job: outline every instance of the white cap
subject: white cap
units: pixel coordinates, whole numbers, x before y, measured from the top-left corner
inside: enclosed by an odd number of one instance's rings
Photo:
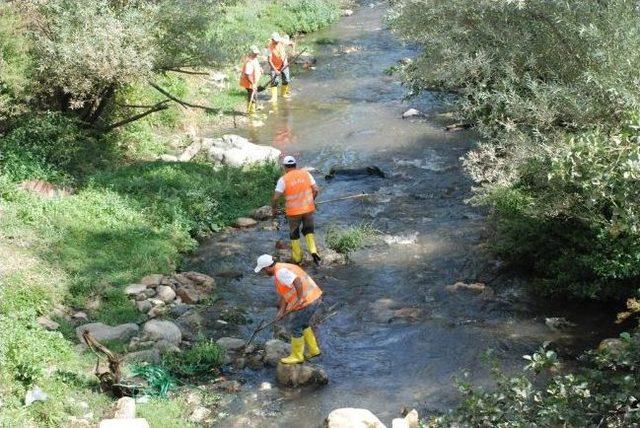
[[[283,165],[296,165],[296,159],[292,156],[285,156],[282,162]]]
[[[271,34],[271,39],[277,42],[278,42],[282,39],[281,38],[279,34],[280,33],[275,32]]]
[[[258,55],[260,54],[260,50],[257,46],[253,45],[250,48],[250,52],[254,54]]]
[[[272,256],[268,254],[264,254],[259,257],[258,256],[256,268],[253,270],[257,273],[258,273],[265,268],[271,266],[274,262],[274,261]]]

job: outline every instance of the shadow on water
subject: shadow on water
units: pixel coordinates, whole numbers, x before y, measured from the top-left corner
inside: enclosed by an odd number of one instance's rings
[[[322,35],[338,39],[338,45],[321,47],[316,70],[293,80],[294,99],[284,101],[269,115],[264,126],[240,132],[252,140],[300,157],[300,164],[315,168],[323,200],[363,192],[374,194],[370,201],[345,201],[321,207],[316,216],[320,240],[329,225],[351,225],[369,221],[385,235],[385,241],[357,252],[349,266],[310,268],[310,272],[325,291],[326,301],[341,304],[340,312],[318,328],[324,353],[319,362],[329,374],[330,385],[316,391],[275,389],[243,393],[225,410],[231,415],[218,426],[317,427],[330,410],[341,407],[367,407],[387,423],[405,406],[421,409],[450,406],[457,397],[452,378],[466,369],[474,382],[488,384],[490,376],[481,356],[490,347],[502,367],[510,371],[522,366],[522,354],[534,351],[546,339],[577,349],[593,343],[602,333],[602,326],[612,321],[609,312],[589,318],[573,307],[551,308],[530,298],[516,279],[502,280],[486,247],[485,213],[464,203],[472,185],[462,172],[459,158],[474,145],[473,133],[446,133],[438,119],[403,120],[400,115],[410,106],[402,101],[403,87],[382,71],[416,52],[400,43],[382,27],[383,5],[363,8]],[[247,306],[255,321],[275,315],[275,298],[270,280],[250,272],[256,256],[272,251],[277,232],[259,229],[216,237],[204,243],[188,267],[214,274],[224,266],[243,271],[243,278],[227,281],[221,288],[226,300]],[[388,179],[370,177],[360,180],[323,180],[324,175],[333,165],[356,166],[377,165],[387,173]],[[486,281],[495,291],[490,296],[448,292],[443,288],[458,281]],[[581,324],[570,332],[554,332],[545,326],[544,316],[564,316]],[[436,118],[443,107],[428,93],[413,103]],[[243,375],[249,386],[275,380],[273,370],[256,373],[247,371]],[[414,311],[415,317],[393,318],[397,310]],[[341,46],[355,46],[353,53],[345,53]],[[259,339],[267,340],[270,333],[264,332]]]

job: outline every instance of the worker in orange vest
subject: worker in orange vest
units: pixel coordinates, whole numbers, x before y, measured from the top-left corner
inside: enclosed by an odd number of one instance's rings
[[[272,201],[272,212],[274,217],[278,214],[279,199],[284,195],[285,203],[285,214],[289,224],[292,255],[292,261],[298,264],[302,262],[303,254],[300,238],[300,231],[305,238],[307,247],[316,265],[320,264],[321,260],[315,242],[313,213],[315,212],[315,199],[320,191],[313,177],[308,171],[297,168],[297,160],[292,156],[286,156],[283,160],[284,175],[278,179]]]
[[[311,326],[312,318],[320,307],[322,290],[306,272],[297,265],[284,263],[276,263],[271,255],[265,254],[258,257],[255,273],[263,272],[267,275],[274,277],[274,284],[279,297],[279,309],[275,319],[279,320],[291,313],[290,323],[292,328],[291,345],[291,354],[279,361],[285,364],[294,364],[303,363],[307,359],[315,357],[321,353],[314,333]],[[305,355],[305,344],[308,352]]]
[[[263,73],[263,71],[258,60],[258,55],[260,54],[260,50],[254,45],[250,49],[248,56],[242,68],[241,77],[239,82],[240,86],[245,88],[247,91],[247,114],[251,115],[255,113],[258,84],[259,80]]]
[[[280,94],[285,98],[289,98],[289,92],[290,74],[287,54],[286,51],[287,40],[282,38],[278,33],[273,33],[270,40],[267,45],[267,48],[269,52],[268,61],[270,66],[271,82],[271,95],[270,102],[274,103],[277,102],[278,96],[278,87],[280,84],[280,80],[282,80],[282,84]]]

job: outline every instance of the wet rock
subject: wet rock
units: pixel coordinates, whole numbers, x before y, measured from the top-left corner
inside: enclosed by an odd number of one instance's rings
[[[198,424],[200,423],[204,423],[206,419],[210,417],[212,412],[208,409],[204,407],[201,406],[196,408],[190,416],[189,419],[190,422]]]
[[[129,353],[125,357],[125,362],[130,364],[135,363],[145,363],[156,364],[160,363],[161,357],[160,353],[158,349],[153,348]]]
[[[239,352],[243,350],[246,342],[242,339],[230,337],[224,337],[217,340],[216,343],[219,346],[223,347],[226,351],[231,352]]]
[[[143,331],[142,336],[144,340],[151,340],[156,341],[165,340],[170,343],[177,345],[179,345],[182,339],[182,334],[177,325],[170,321],[163,321],[154,319],[146,322],[143,327]]]
[[[83,343],[82,335],[85,330],[88,330],[95,339],[100,342],[103,341],[115,341],[126,342],[138,333],[139,329],[138,324],[130,323],[124,324],[112,327],[101,323],[88,323],[80,326],[76,328],[76,334],[80,342]]]
[[[184,304],[176,304],[170,308],[170,314],[174,317],[178,318],[180,317],[191,310],[195,307],[194,305]]]
[[[185,275],[181,273],[174,273],[171,277],[171,282],[169,283],[175,287],[180,287],[182,286],[191,287],[195,285],[195,282],[193,281]]]
[[[156,342],[154,346],[155,349],[162,355],[170,353],[176,353],[181,352],[180,348],[175,344],[167,341],[168,340],[161,340],[157,342]]]
[[[242,271],[231,266],[224,266],[215,271],[215,273],[217,277],[233,279],[241,278],[243,276],[243,272]]]
[[[153,275],[148,275],[144,277],[140,280],[140,283],[145,285],[148,287],[152,287],[154,288],[162,282],[163,276],[162,274],[151,274]]]
[[[59,324],[48,317],[44,316],[39,316],[36,321],[39,325],[45,329],[50,331],[54,331],[58,329],[59,328]]]
[[[408,308],[403,308],[393,311],[392,319],[400,319],[412,321],[416,321],[420,320],[423,316],[423,312],[421,309],[413,307],[406,307]]]
[[[261,370],[264,366],[264,362],[265,352],[264,350],[260,350],[255,353],[250,355],[246,358],[246,362],[247,366],[253,370]]]
[[[346,9],[342,10],[342,16],[344,17],[348,17],[353,15],[354,11],[350,9]]]
[[[175,292],[179,297],[183,303],[190,305],[196,304],[200,301],[200,297],[197,291],[190,287],[181,287]]]
[[[626,346],[622,340],[617,338],[608,338],[601,341],[596,350],[601,353],[605,353],[610,355],[616,357],[620,356],[624,351]]]
[[[202,140],[203,148],[207,153],[208,160],[216,164],[221,164],[239,167],[243,167],[251,164],[277,161],[281,153],[280,150],[271,147],[253,144],[246,139],[236,135],[228,134],[220,138],[205,138]]]
[[[197,285],[201,285],[207,287],[211,287],[215,286],[215,282],[214,278],[202,273],[191,271],[187,272],[183,272],[182,275],[197,284]]]
[[[235,380],[230,380],[232,381],[223,381],[217,384],[216,387],[218,390],[223,391],[229,393],[237,393],[241,391],[242,387],[241,383]]]
[[[386,428],[384,424],[370,411],[366,409],[350,408],[340,408],[332,411],[326,419],[326,424],[327,428]]]
[[[236,219],[236,220],[233,225],[239,228],[246,228],[255,226],[258,222],[252,218],[243,217]]]
[[[169,286],[161,285],[156,288],[157,293],[157,297],[162,300],[165,304],[168,303],[172,302],[176,297],[176,292]]]
[[[291,351],[291,345],[283,341],[276,339],[272,339],[267,341],[265,345],[265,351],[264,362],[267,366],[276,367],[279,363],[280,359],[285,357],[289,355]]]
[[[136,302],[136,306],[139,311],[143,313],[148,313],[152,308],[152,304],[148,300],[144,300],[142,301],[138,301]]]
[[[254,219],[258,221],[264,221],[270,219],[272,216],[272,210],[271,206],[267,205],[266,205],[252,211],[251,215],[250,216]]]
[[[136,406],[135,399],[128,397],[122,397],[116,401],[114,419],[134,419],[136,416]]]
[[[175,320],[182,333],[184,338],[188,340],[194,340],[198,335],[201,330],[204,319],[202,315],[196,310],[192,310],[185,313]]]
[[[288,364],[278,363],[276,372],[277,376],[277,380],[280,385],[290,387],[313,386],[320,386],[328,384],[328,376],[322,368],[316,365],[308,363],[296,364]]]
[[[147,288],[143,293],[147,298],[151,298],[157,295],[155,288]]]
[[[402,116],[403,119],[418,117],[422,116],[422,113],[418,110],[414,108],[411,108],[403,113]]]
[[[573,328],[577,326],[577,324],[568,321],[563,317],[550,317],[545,319],[545,323],[547,327],[554,331],[558,331],[567,330]]]
[[[135,419],[107,419],[103,420],[99,423],[98,428],[150,428],[149,424],[146,419],[142,418],[137,418]]]
[[[475,293],[480,293],[484,292],[487,288],[485,284],[478,282],[471,284],[466,284],[463,282],[457,282],[454,284],[445,286],[445,290],[453,292],[461,290],[474,292]]]

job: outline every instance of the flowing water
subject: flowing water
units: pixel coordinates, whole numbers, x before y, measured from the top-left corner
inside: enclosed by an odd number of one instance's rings
[[[246,382],[243,392],[225,406],[227,415],[215,426],[318,427],[332,409],[343,407],[366,407],[388,424],[406,406],[423,410],[451,406],[457,397],[453,377],[467,370],[475,383],[486,384],[490,379],[482,355],[490,347],[501,366],[510,371],[522,365],[522,355],[533,351],[544,341],[552,341],[576,350],[591,344],[604,334],[602,325],[610,324],[611,315],[591,308],[554,307],[547,302],[536,302],[513,278],[501,279],[498,261],[493,261],[486,248],[486,214],[464,202],[470,195],[471,184],[462,171],[460,157],[474,145],[473,133],[448,133],[443,129],[446,119],[441,102],[430,93],[408,103],[402,101],[405,88],[383,71],[416,51],[403,45],[383,26],[384,4],[363,5],[355,14],[317,36],[336,39],[338,43],[319,47],[317,69],[294,77],[292,100],[279,102],[278,110],[270,113],[263,126],[234,131],[260,144],[271,145],[298,157],[300,165],[315,168],[322,200],[363,192],[374,194],[368,201],[349,200],[320,206],[316,221],[320,243],[328,226],[371,223],[384,234],[379,243],[355,253],[349,266],[307,268],[323,289],[326,303],[340,305],[337,313],[317,328],[323,354],[317,361],[329,374],[330,384],[320,389],[289,390],[276,388],[262,392],[256,387],[266,381],[275,383],[273,369],[254,372],[247,370],[238,375]],[[246,306],[253,320],[267,319],[275,315],[275,296],[271,279],[252,273],[256,256],[273,251],[278,232],[260,228],[217,236],[202,244],[196,255],[187,261],[188,267],[213,274],[223,269],[240,269],[244,276],[222,282],[221,295],[228,301]],[[367,177],[326,181],[322,176],[333,166],[356,167],[378,165],[389,178]],[[495,293],[478,294],[446,291],[444,286],[457,282],[487,281]],[[559,333],[548,328],[543,317],[564,316],[579,326]],[[411,106],[429,113],[425,119],[403,120],[400,115]],[[248,325],[241,332],[248,336],[254,326]],[[268,340],[271,334],[264,331],[259,340]]]

